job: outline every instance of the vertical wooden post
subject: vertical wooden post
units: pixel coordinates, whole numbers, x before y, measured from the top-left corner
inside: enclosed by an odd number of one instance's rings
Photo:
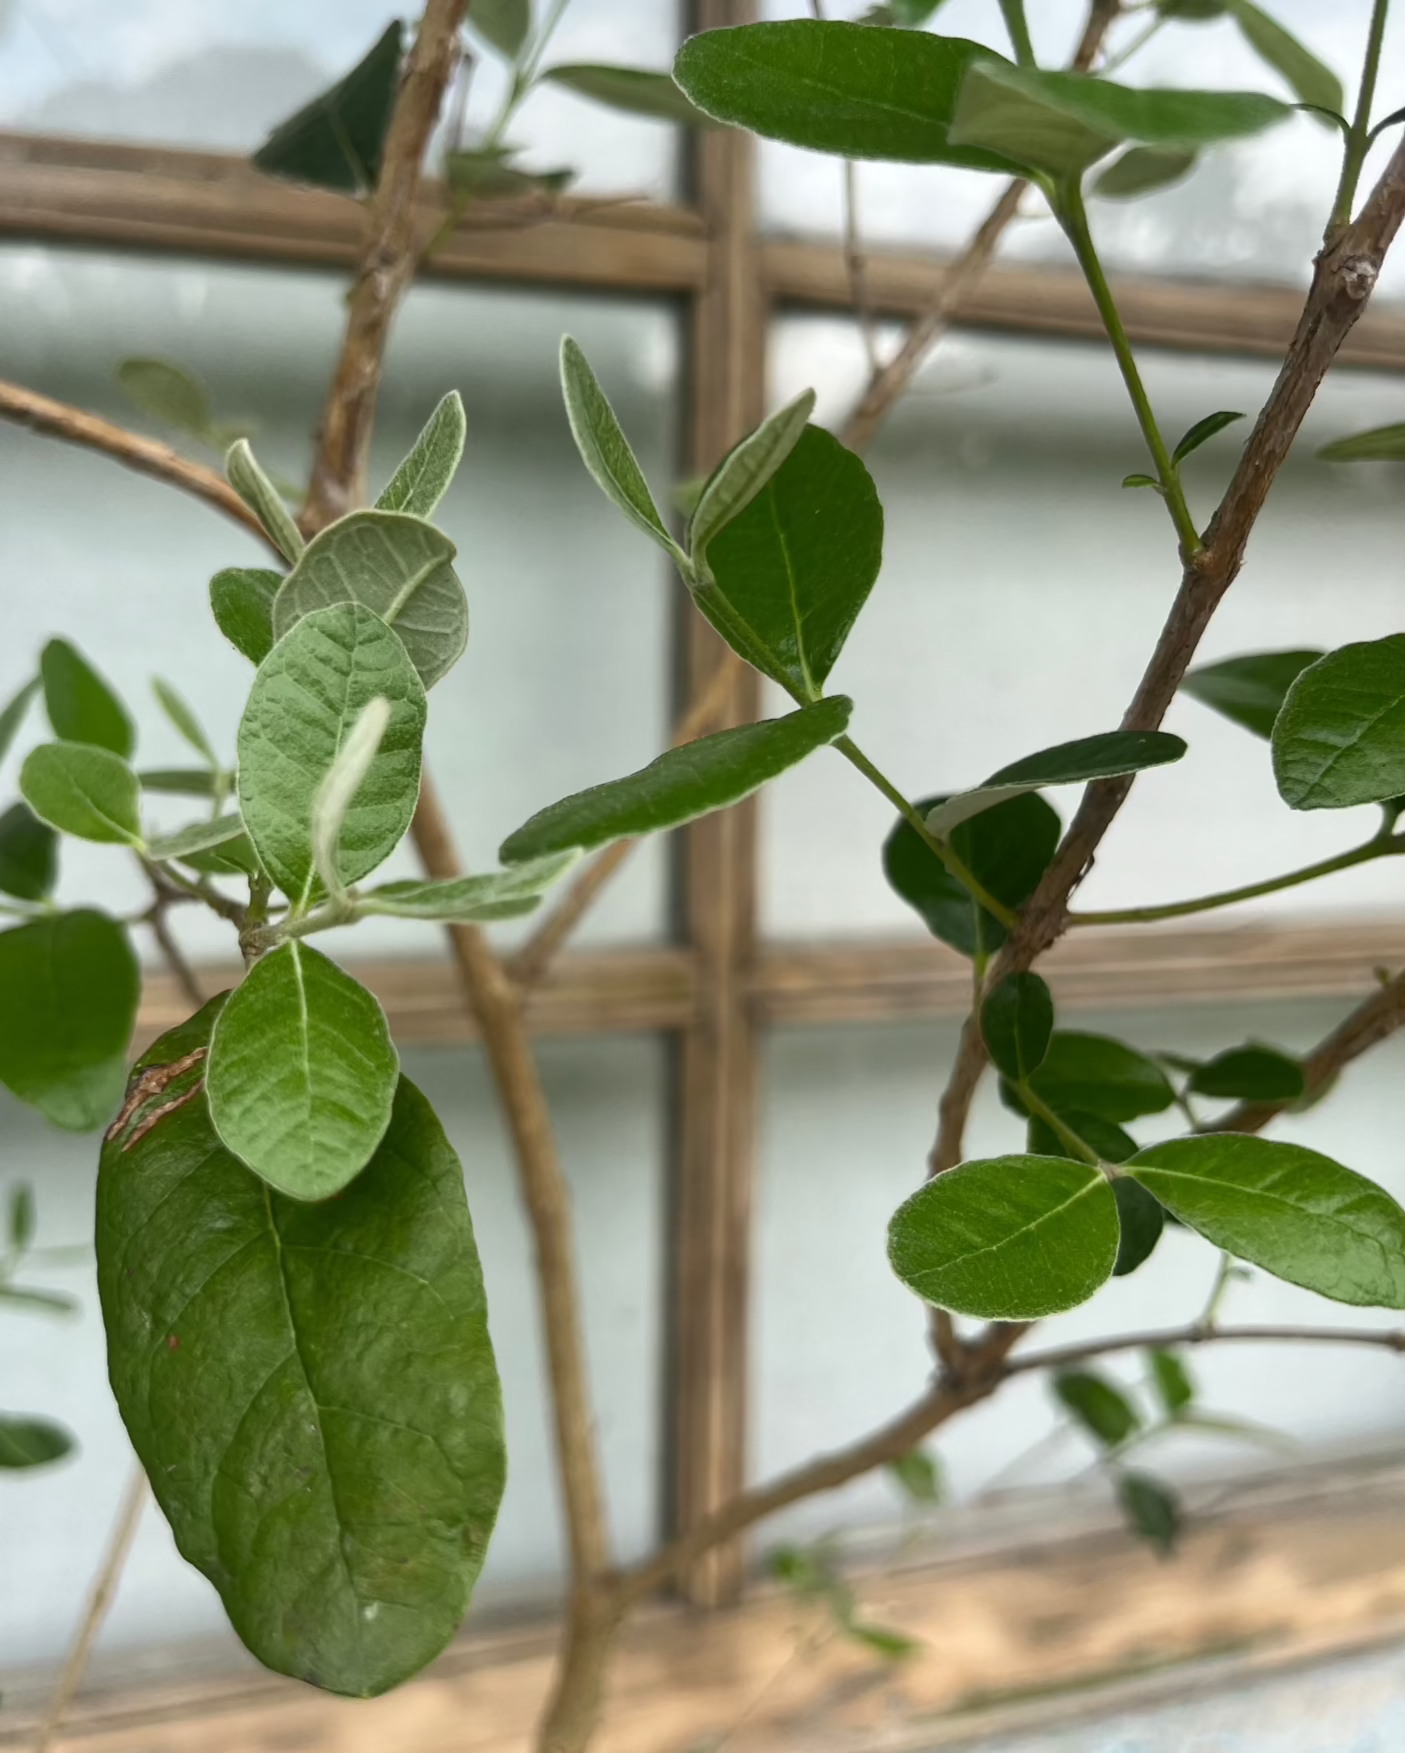
[[[674,1522],[683,1530],[745,1484],[751,1187],[755,1124],[756,1038],[747,997],[747,976],[756,945],[756,812],[748,803],[702,821],[687,832],[682,854],[682,912],[688,939],[696,954],[700,989],[697,1016],[681,1041],[675,1161],[671,1390]],[[765,314],[753,228],[753,142],[741,132],[719,130],[700,135],[695,148],[695,193],[709,233],[709,274],[693,313],[691,337],[691,457],[695,472],[707,472],[764,414]],[[735,1600],[744,1578],[740,1543],[710,1552],[682,1582],[685,1595],[702,1606]],[[706,687],[727,648],[689,607],[682,660],[690,698]],[[754,0],[695,0],[694,27],[705,30],[752,21]],[[725,722],[736,725],[757,716],[758,677],[740,669]]]

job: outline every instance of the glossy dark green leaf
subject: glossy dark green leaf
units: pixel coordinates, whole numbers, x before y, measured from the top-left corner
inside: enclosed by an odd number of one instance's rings
[[[627,66],[594,63],[558,65],[544,70],[540,77],[612,109],[630,114],[684,125],[706,127],[714,125],[711,117],[693,105],[668,73]]]
[[[10,1196],[7,1229],[8,1248],[11,1254],[18,1255],[28,1250],[34,1238],[36,1224],[33,1188],[26,1183],[20,1183],[13,1188]]]
[[[230,483],[258,518],[269,538],[287,561],[296,562],[306,544],[279,490],[258,462],[247,440],[239,439],[230,447],[225,460],[226,473]]]
[[[160,358],[134,357],[120,362],[116,372],[117,381],[132,402],[151,417],[212,448],[224,450],[236,435],[221,426],[215,418],[206,387],[196,376],[181,366]]]
[[[1330,442],[1319,449],[1316,454],[1319,460],[1334,462],[1377,461],[1392,461],[1405,459],[1405,422],[1382,426]]]
[[[137,846],[141,843],[139,810],[140,790],[136,776],[126,762],[105,748],[74,742],[40,744],[28,754],[20,773],[20,790],[34,813],[58,831],[100,843]]]
[[[516,60],[528,36],[531,26],[531,0],[471,0],[466,21],[472,30],[509,60]]]
[[[1055,1007],[1048,986],[1039,975],[1027,972],[1008,976],[988,994],[981,1008],[981,1032],[992,1062],[1004,1075],[1018,1083],[1029,1077],[1045,1059],[1053,1033]]]
[[[1127,1470],[1119,1474],[1117,1487],[1119,1500],[1131,1530],[1154,1547],[1164,1557],[1173,1553],[1180,1536],[1183,1519],[1178,1498],[1168,1487],[1145,1473]]]
[[[0,763],[5,759],[22,724],[31,702],[40,691],[41,681],[37,676],[22,687],[0,711]]]
[[[18,802],[0,814],[0,892],[25,901],[40,901],[52,892],[58,873],[58,840],[54,830],[35,816],[26,803]]]
[[[516,916],[535,909],[548,889],[576,862],[579,854],[574,850],[511,866],[508,870],[441,881],[403,881],[384,885],[362,893],[357,902],[360,913],[446,922],[483,922]]]
[[[1292,650],[1256,654],[1234,658],[1191,670],[1181,683],[1181,690],[1254,734],[1268,739],[1289,688],[1303,670],[1323,656],[1321,650]]]
[[[22,1470],[47,1465],[68,1455],[76,1446],[71,1434],[52,1421],[40,1418],[0,1413],[0,1470]]]
[[[466,418],[460,393],[451,391],[437,404],[409,452],[377,499],[376,509],[423,518],[431,517],[453,480],[461,460],[466,436]]]
[[[1284,1279],[1342,1303],[1405,1308],[1405,1212],[1383,1189],[1327,1157],[1298,1145],[1251,1136],[1211,1134],[1156,1145],[1138,1154],[1127,1167],[1170,1211],[1221,1249]]]
[[[1147,1354],[1157,1394],[1168,1417],[1177,1418],[1191,1406],[1195,1398],[1195,1387],[1188,1370],[1180,1356],[1173,1352],[1162,1349],[1154,1349]]]
[[[750,504],[779,470],[803,436],[815,404],[815,392],[807,391],[773,414],[735,446],[700,487],[690,511],[688,547],[695,566],[704,559],[712,539]]]
[[[1173,455],[1173,462],[1178,464],[1228,426],[1246,417],[1243,413],[1223,410],[1206,416],[1192,425],[1177,443]]]
[[[1389,800],[1405,792],[1405,635],[1397,634],[1378,640],[1345,645],[1304,669],[1291,685],[1272,730],[1273,770],[1281,797],[1295,810],[1338,808]]]
[[[861,460],[821,428],[807,426],[779,468],[746,507],[712,538],[707,553],[708,576],[693,589],[697,607],[741,656],[802,700],[816,700],[878,575],[882,557],[883,513],[874,484]]]
[[[1191,1093],[1215,1099],[1258,1101],[1291,1101],[1302,1095],[1305,1081],[1300,1062],[1272,1048],[1251,1044],[1223,1052],[1193,1072],[1186,1086]]]
[[[911,1503],[926,1506],[937,1506],[943,1501],[945,1494],[940,1465],[934,1455],[922,1448],[914,1448],[887,1464],[887,1472]]]
[[[240,808],[248,833],[264,866],[296,906],[306,905],[316,881],[311,832],[318,793],[361,710],[377,695],[392,702],[391,718],[366,780],[348,812],[341,837],[341,879],[348,886],[367,875],[388,857],[408,828],[417,801],[426,706],[424,688],[398,636],[361,603],[343,603],[307,614],[265,659],[256,676],[238,734]]]
[[[1073,1031],[1055,1031],[1045,1059],[1028,1083],[1037,1095],[1059,1114],[1082,1110],[1120,1124],[1167,1109],[1175,1099],[1172,1088],[1159,1066],[1143,1054],[1110,1037]]]
[[[717,733],[669,751],[633,775],[579,792],[537,813],[504,841],[499,853],[503,864],[516,864],[577,848],[587,851],[619,839],[667,830],[737,802],[845,732],[853,703],[838,695],[780,718]]]
[[[424,1096],[401,1079],[391,1123],[371,1165],[336,1199],[309,1206],[271,1191],[219,1145],[198,1089],[199,1062],[160,1087],[170,1068],[206,1045],[210,1008],[150,1049],[136,1070],[149,1084],[125,1128],[104,1147],[98,1186],[97,1263],[112,1385],[128,1431],[183,1555],[215,1584],[236,1631],[259,1660],[280,1672],[353,1697],[380,1693],[408,1678],[445,1647],[464,1615],[501,1499],[505,1468],[500,1395],[462,1169]],[[159,1106],[193,1095],[139,1136]]]
[[[69,641],[58,638],[48,641],[42,651],[40,668],[47,713],[56,736],[62,740],[95,745],[128,760],[135,746],[135,730],[129,715],[114,691]]]
[[[1053,856],[1062,830],[1059,816],[1041,796],[1027,792],[959,825],[950,836],[951,847],[990,895],[1017,910],[1030,897]],[[1006,940],[1006,928],[992,915],[977,905],[907,820],[900,818],[883,845],[883,871],[892,889],[917,912],[934,936],[967,956],[988,955]],[[928,811],[945,800],[929,797],[917,805]]]
[[[1136,1153],[1139,1147],[1134,1139],[1118,1125],[1098,1115],[1077,1110],[1069,1110],[1058,1115],[1065,1127],[1098,1155],[1101,1161],[1111,1164],[1123,1163]],[[1017,1092],[1002,1080],[1000,1093],[1007,1106],[1029,1119],[1028,1146],[1032,1154],[1072,1157],[1081,1160],[1078,1153],[1041,1116],[1029,1116]],[[1115,1194],[1123,1183],[1114,1183]]]
[[[1179,183],[1195,168],[1199,154],[1195,147],[1169,147],[1135,146],[1125,151],[1099,174],[1093,185],[1093,192],[1100,197],[1110,199],[1131,199]]]
[[[1227,9],[1245,38],[1265,63],[1281,75],[1302,103],[1339,114],[1344,110],[1345,99],[1341,81],[1295,37],[1251,0],[1227,0]]]
[[[886,32],[851,23],[793,20],[705,32],[685,42],[675,62],[674,77],[693,103],[713,117],[798,146],[851,158],[950,164],[1011,174],[1019,168],[1000,153],[955,145],[947,137],[963,80],[973,62],[998,62],[1000,58],[983,45],[957,38]]]
[[[0,1082],[62,1129],[81,1132],[101,1126],[118,1106],[126,1070],[126,1052],[135,1020],[140,986],[138,965],[125,929],[114,920],[96,911],[81,910],[28,922],[0,933]]]
[[[1102,1446],[1110,1448],[1119,1446],[1141,1429],[1142,1421],[1139,1412],[1121,1390],[1103,1376],[1084,1370],[1065,1370],[1055,1375],[1052,1385],[1056,1398],[1077,1423]]]
[[[272,603],[283,581],[281,574],[266,569],[232,568],[216,573],[209,587],[212,611],[219,629],[235,648],[256,665],[263,661],[273,644]]]
[[[1128,1276],[1139,1268],[1153,1253],[1164,1231],[1166,1215],[1163,1207],[1143,1186],[1128,1178],[1120,1178],[1112,1184],[1117,1205],[1120,1229],[1119,1249],[1113,1272],[1114,1277]],[[1105,1160],[1126,1161],[1126,1157]]]
[[[1182,738],[1162,732],[1113,732],[1086,737],[1052,747],[1003,767],[979,787],[956,795],[928,815],[928,827],[941,838],[949,835],[953,827],[1011,797],[1047,786],[1087,783],[1098,779],[1121,776],[1180,760],[1187,750]]]
[[[931,1180],[896,1211],[889,1230],[889,1260],[898,1277],[926,1300],[953,1311],[985,1319],[1014,1320],[1036,1319],[1082,1304],[1111,1274],[1118,1246],[1117,1212],[1111,1186],[1099,1169],[1061,1158],[1016,1155],[966,1163]]]
[[[564,400],[571,431],[582,460],[602,491],[626,517],[678,560],[683,555],[664,525],[634,454],[609,402],[582,350],[572,337],[566,336],[561,343],[560,364]]]
[[[273,603],[272,622],[275,641],[285,638],[306,614],[340,603],[359,602],[396,631],[427,690],[444,677],[462,655],[468,636],[468,606],[463,586],[454,570],[455,544],[420,517],[380,510],[353,512],[325,529],[310,543],[280,587]]]
[[[384,146],[400,73],[402,26],[397,20],[389,25],[366,56],[344,77],[277,127],[253,156],[255,167],[271,175],[354,194],[369,193],[378,182]]]

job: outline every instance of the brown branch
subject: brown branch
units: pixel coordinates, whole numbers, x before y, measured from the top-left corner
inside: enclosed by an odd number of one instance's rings
[[[1002,1380],[1040,1370],[1066,1368],[1099,1357],[1131,1350],[1166,1349],[1215,1343],[1262,1342],[1361,1345],[1405,1353],[1405,1330],[1253,1325],[1230,1327],[1193,1323],[1182,1327],[1131,1333],[1034,1352],[1006,1366]]]

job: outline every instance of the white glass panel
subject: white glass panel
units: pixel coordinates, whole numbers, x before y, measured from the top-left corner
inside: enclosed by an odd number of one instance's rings
[[[887,513],[885,569],[833,675],[832,688],[855,696],[854,738],[910,797],[972,785],[1021,754],[1115,726],[1155,640],[1180,576],[1172,529],[1157,497],[1118,487],[1123,474],[1147,464],[1112,356],[1099,346],[962,336],[949,340],[880,436],[869,458]],[[1400,417],[1403,390],[1396,381],[1343,371],[1330,378],[1255,531],[1244,570],[1210,626],[1199,661],[1268,648],[1325,647],[1399,631],[1401,517],[1394,465],[1326,466],[1312,456],[1326,439]],[[1079,897],[1089,907],[1119,907],[1195,896],[1287,871],[1365,840],[1379,819],[1376,810],[1290,812],[1276,796],[1266,744],[1184,697],[1165,721],[1191,745],[1182,763],[1139,780]],[[893,812],[838,756],[823,752],[766,791],[763,906],[768,930],[795,935],[912,925],[912,915],[885,887],[878,856]],[[1273,383],[1272,365],[1148,353],[1144,373],[1167,434],[1176,435],[1213,409],[1256,410]],[[778,326],[772,369],[778,399],[817,383],[822,422],[840,422],[862,375],[855,333],[839,321],[793,318]],[[1336,918],[1399,909],[1399,868],[1386,860],[1236,911],[1233,917],[1315,913]],[[1192,506],[1206,519],[1237,457],[1238,426],[1191,458],[1185,473]],[[1077,792],[1050,793],[1066,820]]]
[[[540,1057],[571,1185],[580,1246],[587,1332],[613,1524],[624,1556],[640,1554],[655,1536],[660,1465],[658,1395],[662,1319],[658,1256],[662,1222],[663,1050],[655,1041],[549,1044]],[[103,1340],[91,1265],[60,1268],[39,1264],[30,1279],[80,1296],[82,1316],[62,1321],[0,1303],[0,1406],[59,1418],[80,1439],[80,1455],[32,1475],[0,1472],[0,1660],[11,1666],[57,1659],[80,1609],[130,1467],[130,1450],[107,1385]],[[504,1387],[510,1460],[508,1491],[490,1550],[481,1599],[488,1601],[551,1584],[562,1573],[563,1551],[529,1243],[491,1087],[477,1053],[415,1050],[405,1055],[406,1069],[435,1104],[461,1157],[487,1285],[492,1331]],[[0,1090],[1,1199],[20,1178],[36,1187],[41,1246],[90,1242],[96,1143],[56,1133]],[[108,1647],[216,1633],[225,1621],[212,1587],[178,1557],[160,1512],[149,1506],[104,1639]]]
[[[413,292],[392,340],[372,477],[384,481],[441,393],[461,388],[470,429],[464,464],[439,516],[456,542],[473,618],[468,654],[433,694],[427,753],[472,867],[490,866],[502,836],[555,797],[642,766],[665,742],[670,583],[659,555],[603,498],[577,458],[561,405],[556,358],[560,334],[570,328],[591,355],[661,493],[673,477],[675,325],[665,307],[428,285]],[[190,756],[150,699],[148,676],[163,673],[196,705],[220,748],[230,749],[251,672],[212,625],[206,583],[220,566],[270,563],[256,541],[195,501],[97,455],[0,426],[0,546],[6,578],[0,700],[31,674],[42,641],[61,633],[87,649],[139,715],[143,765],[187,765]],[[0,252],[0,286],[9,315],[0,354],[3,374],[76,404],[141,424],[112,381],[124,356],[155,353],[186,364],[206,381],[221,419],[256,421],[255,444],[270,468],[302,479],[343,322],[341,279],[216,265],[160,263],[11,247]],[[586,942],[663,935],[663,854],[654,844],[638,853],[583,929]],[[120,851],[66,843],[64,896],[136,905],[142,884]],[[355,932],[356,953],[438,948],[434,929],[367,923]],[[231,949],[225,929],[185,909],[176,923],[198,954]],[[0,795],[11,794],[24,738],[0,777]],[[414,871],[409,850],[397,855],[393,875]],[[184,819],[179,801],[164,799],[165,820]],[[37,713],[27,736],[43,735]]]
[[[761,1478],[885,1422],[923,1393],[931,1371],[923,1305],[893,1277],[885,1257],[886,1226],[894,1209],[921,1181],[940,1086],[956,1046],[956,1024],[785,1031],[772,1038],[766,1052],[755,1287],[754,1470]],[[1368,1349],[1206,1346],[1190,1360],[1206,1408],[1267,1423],[1313,1450],[1377,1442],[1405,1428],[1405,1387],[1395,1358]],[[1218,1254],[1190,1232],[1168,1228],[1154,1256],[1138,1273],[1105,1286],[1088,1305],[1044,1324],[1027,1349],[1111,1333],[1184,1324],[1198,1317],[1215,1274]],[[1333,1096],[1312,1112],[1275,1126],[1275,1134],[1326,1151],[1400,1195],[1405,1192],[1396,1118],[1404,1043],[1396,1039],[1353,1067]],[[1254,1035],[1300,1051],[1324,1035],[1345,1013],[1344,1003],[1068,1015],[1069,1026],[1114,1033],[1138,1046],[1205,1055]],[[952,1423],[933,1439],[957,1496],[967,1500],[1047,1433],[1053,1423],[1046,1384],[1027,1378]],[[1230,1292],[1225,1316],[1244,1322],[1389,1325],[1382,1312],[1339,1307],[1259,1273]],[[871,1478],[794,1510],[766,1529],[769,1537],[894,1517],[898,1501],[885,1479]],[[1157,1449],[1155,1465],[1176,1478],[1255,1465],[1262,1457],[1239,1446],[1178,1441]],[[976,1157],[1020,1147],[1022,1130],[986,1082],[977,1104],[967,1150]],[[1073,1442],[1043,1467],[1026,1468],[1021,1482],[1047,1481],[1086,1463],[1087,1453]],[[1132,1128],[1143,1143],[1177,1130],[1161,1117]],[[1133,1382],[1139,1373],[1136,1357],[1104,1366]]]

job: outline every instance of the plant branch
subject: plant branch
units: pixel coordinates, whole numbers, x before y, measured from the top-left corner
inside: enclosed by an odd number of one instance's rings
[[[1329,244],[1341,229],[1350,222],[1361,172],[1372,143],[1371,118],[1389,4],[1389,0],[1374,0],[1356,109],[1346,143],[1342,171],[1324,241]]]
[[[1111,1354],[1140,1349],[1163,1349],[1223,1342],[1315,1343],[1370,1346],[1405,1353],[1405,1331],[1302,1326],[1217,1326],[1196,1322],[1180,1327],[1129,1333],[1028,1354],[1004,1366],[1003,1379],[1046,1369],[1062,1369]]]

